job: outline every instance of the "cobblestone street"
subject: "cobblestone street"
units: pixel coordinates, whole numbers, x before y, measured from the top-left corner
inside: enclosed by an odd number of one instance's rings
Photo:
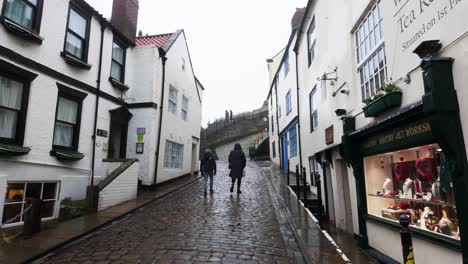
[[[214,193],[204,197],[202,179],[139,210],[125,219],[87,238],[56,252],[40,262],[44,263],[207,263],[298,263],[302,262],[297,245],[284,224],[280,224],[277,207],[271,197],[267,180],[263,177],[257,164],[249,163],[242,185],[242,195],[229,194],[230,179],[227,175],[227,164],[219,162],[218,174],[215,178]]]

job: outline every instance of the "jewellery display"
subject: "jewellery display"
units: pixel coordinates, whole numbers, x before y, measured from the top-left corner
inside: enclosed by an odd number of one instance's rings
[[[440,164],[444,164],[445,158],[438,145],[434,144],[426,146],[378,155],[365,158],[365,170],[368,210],[368,214],[397,222],[401,214],[411,214],[410,226],[449,237],[459,239],[457,209],[454,203],[454,197],[453,185],[450,180],[442,177],[447,174]],[[441,182],[449,182],[450,182],[442,189]]]

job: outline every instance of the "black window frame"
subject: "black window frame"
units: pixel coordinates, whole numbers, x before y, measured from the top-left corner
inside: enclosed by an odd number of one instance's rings
[[[312,52],[312,49],[316,49],[315,48],[316,44],[316,40],[315,38],[312,48],[310,43],[311,33],[314,32],[315,32],[316,28],[315,16],[314,15],[309,26],[307,33],[308,52],[308,66],[310,67],[313,62],[315,59],[315,54],[316,56],[315,50]],[[311,58],[312,53],[314,55],[314,58]],[[312,27],[313,25],[313,29]]]
[[[112,42],[111,57],[110,76],[109,78],[112,80],[119,82],[123,84],[125,83],[125,78],[126,62],[126,58],[128,45],[125,45],[124,42],[119,39],[115,37],[114,38]],[[120,65],[120,63],[113,58],[113,47],[114,43],[118,45],[123,51],[123,65]],[[121,80],[115,79],[112,75],[112,62],[115,62],[121,66],[122,68],[121,75]]]
[[[30,6],[35,9],[35,17],[33,20],[33,25],[31,29],[26,28],[23,26],[12,20],[12,19],[5,16],[7,0],[4,0],[0,17],[1,21],[7,20],[12,23],[21,28],[31,32],[35,34],[39,34],[40,32],[41,25],[42,19],[42,14],[43,10],[44,0],[37,0],[37,7],[32,4],[27,0],[20,0],[27,3],[26,4]]]
[[[272,142],[272,157],[275,158],[276,158],[276,146],[275,142]]]
[[[21,103],[21,109],[17,118],[16,130],[15,139],[5,138],[0,138],[0,143],[6,144],[10,144],[19,146],[23,146],[24,142],[25,133],[27,117],[27,113],[29,104],[29,98],[31,82],[39,75],[20,68],[12,64],[0,59],[0,75],[13,80],[19,82],[23,84],[22,98]],[[2,108],[11,110],[13,110],[5,107],[0,107]]]
[[[63,49],[62,56],[69,56],[73,58],[86,64],[88,61],[89,45],[90,37],[90,33],[92,14],[81,8],[77,5],[72,2],[70,2],[68,10],[67,21],[65,31]],[[77,33],[73,32],[73,30],[69,29],[69,25],[71,12],[72,9],[79,15],[86,20],[86,27],[85,40]],[[69,32],[71,32],[74,36],[79,38],[84,41],[83,45],[83,49],[82,58],[80,58],[71,53],[66,50],[67,38]]]
[[[317,90],[317,86],[314,86],[314,87],[309,94],[309,109],[310,127],[310,133],[314,132],[317,128],[319,126],[315,127],[314,126],[314,113],[317,112],[317,117],[316,117],[318,120],[318,109],[315,109],[315,111],[312,110],[314,110],[312,106],[313,106],[313,96],[316,94]]]
[[[61,84],[57,83],[58,91],[56,106],[54,122],[53,134],[52,141],[52,150],[63,150],[78,151],[81,126],[82,110],[82,106],[83,102],[87,95],[86,93],[83,93],[72,88],[67,87]],[[57,120],[58,109],[59,103],[59,98],[62,97],[76,102],[78,105],[76,121],[76,124],[72,124],[67,122]],[[57,122],[68,124],[74,126],[74,131],[72,141],[72,145],[71,147],[56,145],[54,145],[55,135],[56,128]]]
[[[272,114],[271,119],[271,132],[274,133],[274,117]]]

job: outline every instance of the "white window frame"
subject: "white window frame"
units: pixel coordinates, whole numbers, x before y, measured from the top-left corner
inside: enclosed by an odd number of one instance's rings
[[[292,105],[291,90],[289,90],[286,94],[285,98],[286,100],[286,115],[288,115],[292,110]]]
[[[182,120],[187,121],[188,119],[189,103],[189,98],[184,95],[182,97],[182,108],[181,110]]]
[[[361,89],[362,98],[363,100],[374,96],[377,92],[383,88],[387,80],[387,75],[384,40],[382,6],[382,1],[378,0],[370,9],[357,28],[355,32],[356,50],[359,78]]]
[[[22,201],[14,202],[4,203],[4,207],[3,210],[5,210],[5,206],[15,204],[21,204],[21,214],[26,208],[26,198],[27,188],[28,184],[42,184],[41,189],[40,200],[43,196],[44,184],[51,183],[56,184],[55,197],[54,199],[46,199],[42,202],[48,202],[53,201],[55,202],[53,210],[53,214],[51,217],[41,218],[42,221],[52,220],[57,218],[57,212],[59,200],[60,188],[60,182],[56,181],[31,182],[23,182],[19,181],[17,182],[8,182],[8,184],[24,184],[24,191]],[[8,227],[19,226],[25,224],[23,219],[24,215],[21,215],[19,221],[4,225],[2,227]],[[11,219],[3,219],[2,215],[2,222],[5,222]]]
[[[178,113],[177,112],[178,96],[178,91],[174,86],[170,85],[169,88],[168,107],[168,111],[174,114]]]
[[[311,133],[315,131],[318,127],[318,109],[316,106],[317,102],[316,101],[317,89],[316,85],[312,90],[309,95],[309,101],[310,121],[310,131]]]
[[[184,161],[183,163],[184,157],[184,145],[172,141],[166,140],[165,155],[164,164],[164,168],[167,169],[179,170],[183,169]]]

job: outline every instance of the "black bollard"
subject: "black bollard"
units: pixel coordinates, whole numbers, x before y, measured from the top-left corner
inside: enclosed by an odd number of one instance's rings
[[[306,169],[304,166],[302,173],[303,185],[304,199],[304,203],[306,203],[307,199],[307,190],[306,173]]]
[[[402,243],[403,259],[403,263],[415,263],[412,241],[411,232],[409,228],[409,225],[411,221],[411,215],[409,214],[401,214],[399,220],[400,220],[401,230],[400,232],[401,236]]]
[[[30,199],[26,204],[26,208],[32,207],[24,214],[24,225],[23,234],[27,237],[29,237],[41,231],[41,207],[42,201],[39,199],[37,199],[33,198],[35,199]]]
[[[290,163],[288,159],[287,164],[288,162],[287,167],[287,186],[290,186],[290,172],[289,165]]]
[[[300,185],[299,180],[300,178],[299,165],[296,165],[296,191],[297,197],[300,201]]]

